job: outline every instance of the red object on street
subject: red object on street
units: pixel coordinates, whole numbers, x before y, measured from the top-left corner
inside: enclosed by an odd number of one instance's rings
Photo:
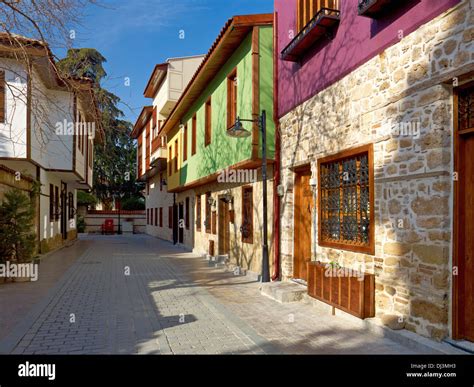
[[[113,234],[114,232],[114,223],[113,219],[106,219],[104,223],[104,224],[101,225],[101,228],[102,234],[106,234],[110,233]]]

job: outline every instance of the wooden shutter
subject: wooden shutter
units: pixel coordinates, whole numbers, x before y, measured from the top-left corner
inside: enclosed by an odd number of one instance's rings
[[[228,128],[232,127],[235,123],[237,115],[237,69],[234,69],[228,77],[227,82],[227,126]]]
[[[201,231],[201,210],[202,212],[201,205],[201,195],[197,195],[196,198],[196,227],[197,231]]]
[[[59,220],[59,187],[57,186],[55,186],[55,220]]]
[[[178,172],[178,158],[179,154],[178,149],[178,139],[175,140],[174,151],[174,169],[175,173]]]
[[[242,241],[245,243],[253,243],[253,187],[243,187],[242,192],[242,224],[241,228],[242,236]]]
[[[187,152],[188,134],[188,128],[187,123],[184,127],[183,142],[183,161],[186,161],[187,159]]]
[[[54,187],[51,183],[50,185],[49,204],[49,215],[50,221],[51,223],[54,219]]]
[[[193,156],[196,152],[196,145],[197,127],[197,119],[196,114],[195,114],[192,119],[192,146],[191,153]]]
[[[210,98],[206,101],[205,108],[205,146],[207,146],[211,143],[212,133],[212,112],[211,97],[208,97]]]

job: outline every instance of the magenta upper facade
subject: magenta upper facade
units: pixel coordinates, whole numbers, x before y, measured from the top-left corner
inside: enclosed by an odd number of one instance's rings
[[[460,2],[460,0],[418,0],[408,1],[404,8],[393,12],[379,19],[373,19],[358,15],[358,0],[340,0],[340,23],[334,31],[335,35],[332,40],[324,37],[296,63],[282,60],[280,53],[291,42],[291,33],[296,34],[297,6],[297,0],[275,0],[275,12],[277,12],[278,30],[278,45],[277,49],[278,63],[279,100],[277,104],[280,118],[311,97],[340,79],[388,47],[398,42],[401,30],[404,37],[415,30],[421,25],[429,21]]]

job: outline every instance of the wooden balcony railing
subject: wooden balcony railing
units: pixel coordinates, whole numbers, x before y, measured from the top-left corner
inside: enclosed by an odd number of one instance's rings
[[[340,15],[339,0],[312,0],[308,1],[302,0],[298,0],[298,23],[297,27],[298,33],[292,41],[285,47],[281,53],[281,59],[296,62],[301,60],[305,53],[320,39],[324,36],[332,38],[333,30],[340,20]]]

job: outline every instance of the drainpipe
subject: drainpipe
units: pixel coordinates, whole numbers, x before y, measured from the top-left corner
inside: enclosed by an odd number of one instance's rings
[[[278,13],[274,11],[273,32],[273,92],[274,96],[273,101],[273,119],[275,127],[275,162],[273,168],[273,230],[274,252],[274,263],[273,268],[274,272],[271,278],[273,282],[280,279],[280,198],[277,193],[277,188],[280,184],[281,179],[280,174],[280,159],[281,155],[280,148],[280,126],[278,114],[278,32]]]

